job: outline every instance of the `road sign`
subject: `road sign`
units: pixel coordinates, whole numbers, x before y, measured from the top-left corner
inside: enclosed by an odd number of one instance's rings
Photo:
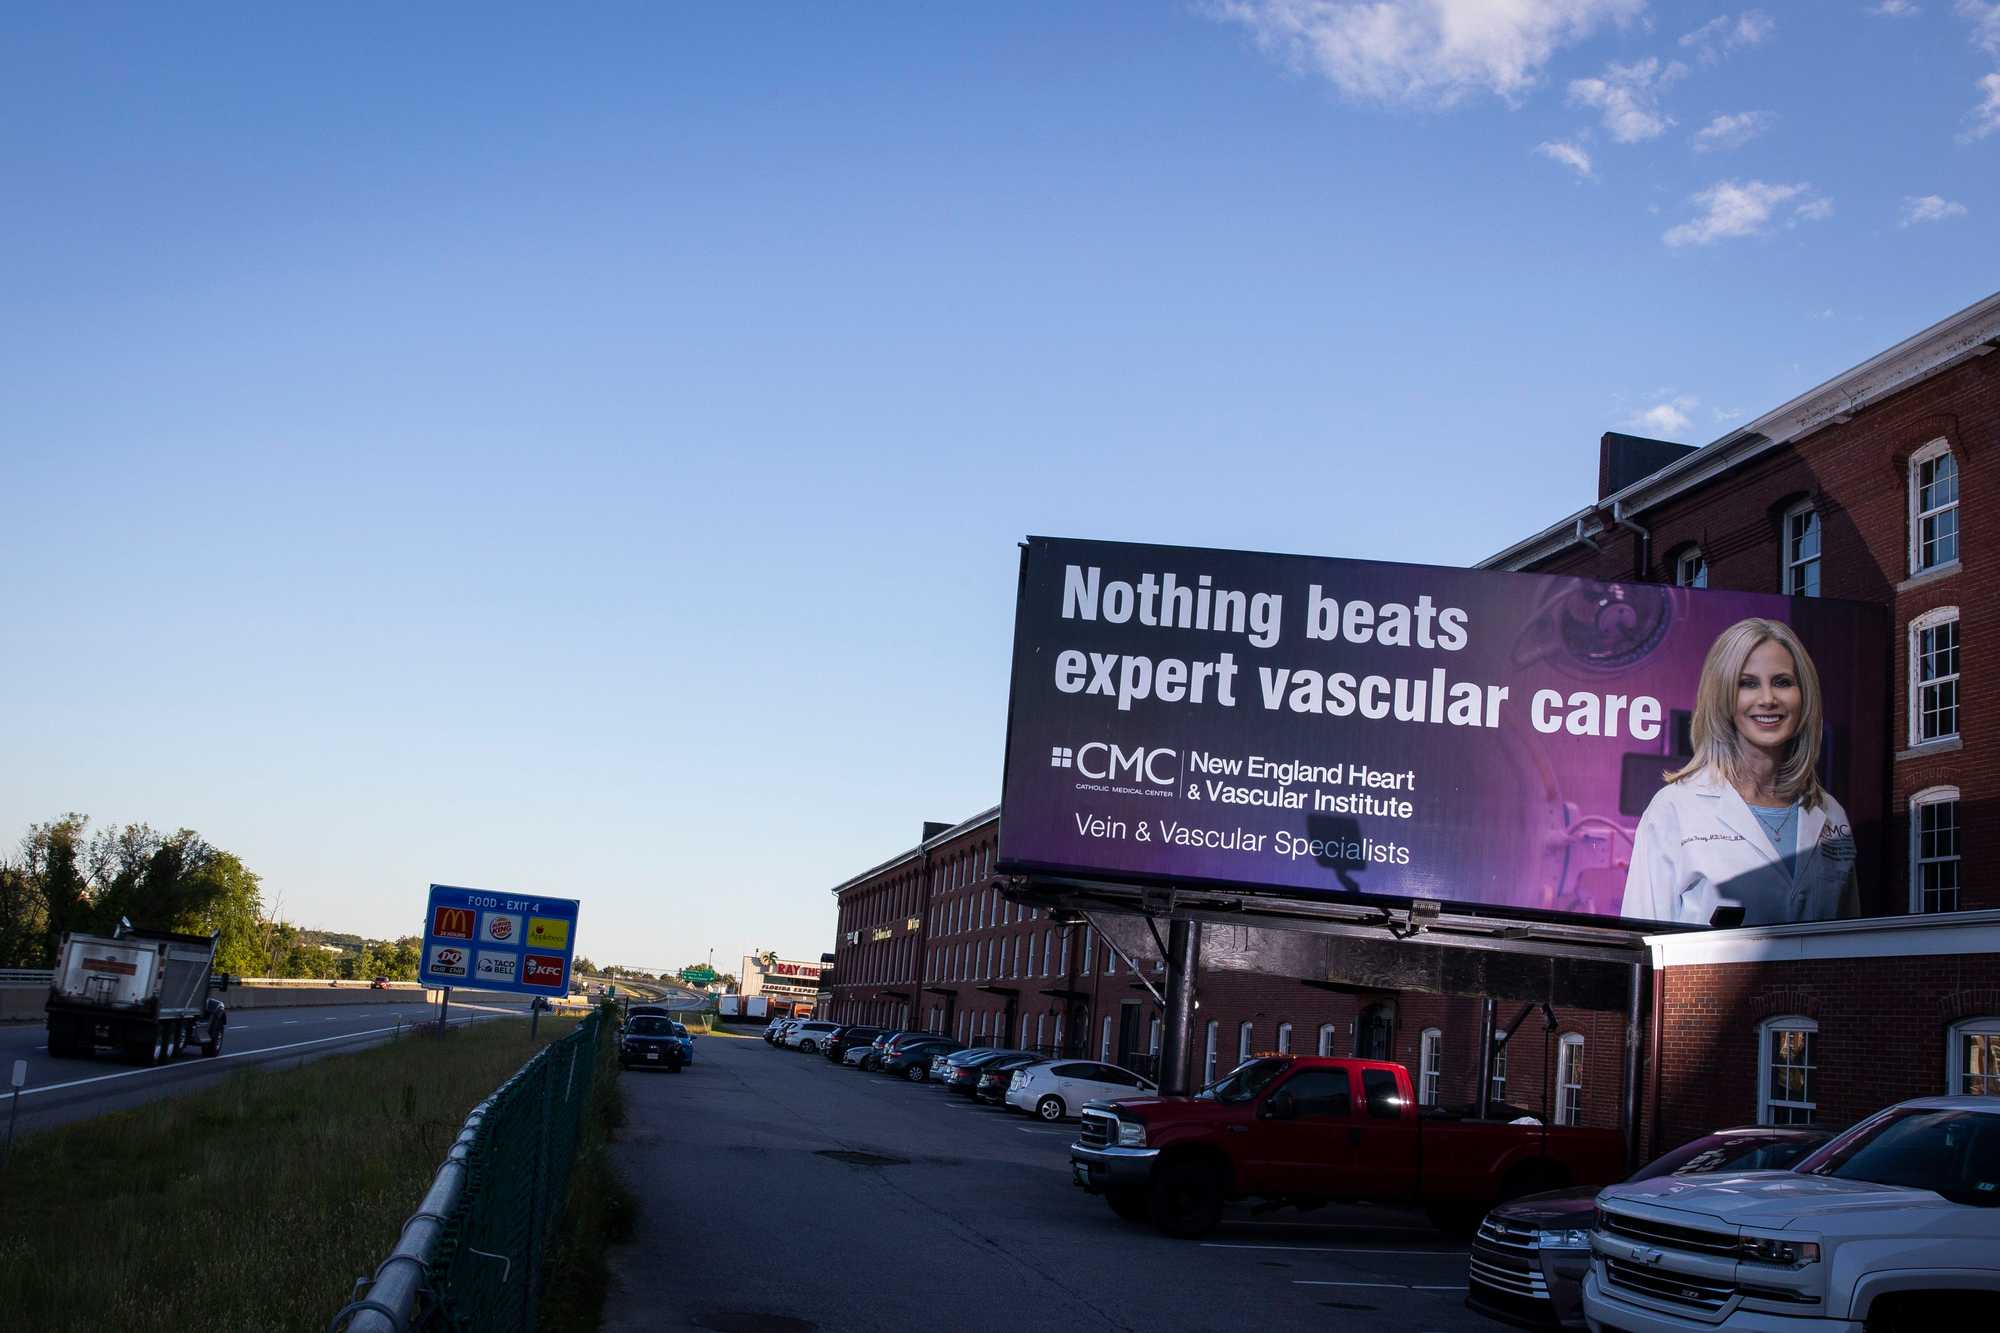
[[[706,986],[716,981],[720,975],[707,965],[695,965],[681,970],[677,975],[682,982],[697,986]]]
[[[419,979],[427,985],[514,992],[542,996],[562,996],[568,992],[579,903],[572,900],[432,884],[426,915],[427,928],[420,953]]]

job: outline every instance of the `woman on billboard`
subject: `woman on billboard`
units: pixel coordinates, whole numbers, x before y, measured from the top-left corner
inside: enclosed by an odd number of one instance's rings
[[[1648,806],[1637,829],[1621,914],[1624,918],[1704,925],[1717,921],[1717,910],[1741,908],[1743,925],[1758,925],[1854,916],[1859,912],[1855,845],[1847,813],[1816,779],[1822,732],[1822,702],[1818,677],[1810,656],[1789,627],[1774,620],[1751,617],[1719,634],[1703,664],[1691,726],[1693,761],[1672,773]]]

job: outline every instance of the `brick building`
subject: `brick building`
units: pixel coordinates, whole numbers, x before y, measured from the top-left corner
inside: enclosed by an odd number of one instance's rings
[[[1848,812],[1883,842],[1859,920],[1724,930],[1649,938],[1652,980],[1638,1108],[1641,1147],[1658,1150],[1725,1123],[1845,1122],[1894,1099],[1943,1091],[2000,1091],[2000,883],[1969,868],[1967,854],[2000,841],[2000,707],[1976,665],[1978,647],[2000,633],[2000,355],[2000,294],[1978,303],[1699,449],[1611,433],[1600,440],[1597,500],[1484,562],[1481,567],[1862,600],[1887,608],[1895,629],[1881,651],[1895,663],[1883,718],[1895,735],[1887,809]],[[1003,898],[990,878],[1000,815],[996,808],[955,826],[928,825],[916,847],[834,887],[840,910],[830,1017],[936,1029],[964,1039],[1086,1053],[1147,1070],[1158,1055],[1162,947],[1139,920],[1063,925]],[[1380,1054],[1407,1063],[1424,1084],[1424,1099],[1449,1104],[1473,1100],[1486,1021],[1510,1036],[1493,1050],[1494,1096],[1570,1122],[1617,1125],[1622,1117],[1625,1014],[1573,1009],[1488,1015],[1485,997],[1331,986],[1323,981],[1206,968],[1198,975],[1193,1068],[1204,1080],[1253,1050]],[[1209,925],[1204,951],[1229,950],[1232,928]]]

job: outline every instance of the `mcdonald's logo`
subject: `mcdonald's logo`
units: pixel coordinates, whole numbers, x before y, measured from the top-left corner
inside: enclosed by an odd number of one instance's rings
[[[472,909],[460,907],[438,907],[434,911],[431,935],[436,938],[472,940],[474,931],[476,914]]]

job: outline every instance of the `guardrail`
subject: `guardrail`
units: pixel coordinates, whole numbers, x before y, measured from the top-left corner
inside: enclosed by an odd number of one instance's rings
[[[545,1257],[566,1199],[570,1171],[581,1139],[604,1027],[604,1010],[587,1014],[576,1030],[543,1049],[470,1113],[416,1212],[405,1223],[396,1248],[369,1279],[357,1281],[354,1298],[333,1317],[328,1333],[406,1333],[466,1329],[495,1333],[532,1333],[546,1276]]]
[[[0,988],[30,988],[45,989],[53,983],[53,969],[0,969]]]

